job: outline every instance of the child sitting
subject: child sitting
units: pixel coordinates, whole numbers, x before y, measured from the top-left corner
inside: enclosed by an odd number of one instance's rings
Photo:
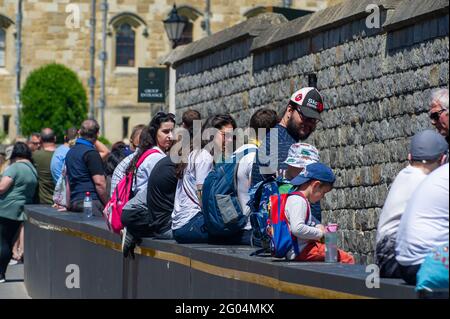
[[[291,146],[289,150],[288,157],[284,163],[287,164],[287,169],[284,173],[286,184],[281,185],[279,188],[279,194],[285,194],[289,193],[292,189],[292,185],[290,181],[299,175],[305,168],[308,164],[316,163],[320,161],[319,152],[315,147],[309,144],[305,143],[296,143]],[[321,209],[320,202],[311,205],[311,212],[313,216],[314,222],[317,224],[321,222]]]
[[[295,255],[287,256],[288,259],[294,259],[298,261],[325,261],[325,244],[319,242],[325,233],[325,227],[320,224],[314,226],[310,212],[310,203],[317,203],[331,190],[335,181],[335,177],[331,169],[327,166],[321,163],[314,163],[309,165],[295,178],[290,182],[294,187],[293,191],[302,193],[303,196],[299,196],[293,195],[288,198],[285,208],[285,213],[292,235],[297,238],[299,249],[299,255]],[[338,250],[338,261],[342,263],[354,264],[354,257],[342,250]]]

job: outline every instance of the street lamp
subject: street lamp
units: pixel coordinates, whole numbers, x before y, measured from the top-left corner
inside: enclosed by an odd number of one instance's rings
[[[167,19],[163,21],[166,32],[169,39],[172,43],[173,50],[177,45],[180,40],[185,27],[188,21],[186,17],[178,15],[177,9],[175,3]]]

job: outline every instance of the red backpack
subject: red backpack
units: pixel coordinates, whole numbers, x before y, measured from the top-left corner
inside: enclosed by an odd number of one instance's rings
[[[112,231],[119,234],[123,227],[121,220],[122,210],[125,205],[132,197],[132,189],[134,174],[133,172],[129,172],[123,177],[115,188],[110,200],[109,200],[104,209],[103,212],[108,228]],[[150,149],[143,153],[139,159],[136,165],[136,171],[147,157],[151,155],[156,153],[160,153],[160,151],[155,149]]]
[[[288,194],[281,194],[270,196],[270,205],[271,205],[269,218],[267,222],[268,226],[268,234],[271,239],[271,253],[273,257],[284,258],[290,250],[293,250],[296,256],[300,254],[297,238],[292,234],[285,214],[285,210],[287,201],[290,196],[299,196],[307,202],[307,211],[305,221],[307,224],[310,214],[310,204],[302,192],[293,192]]]

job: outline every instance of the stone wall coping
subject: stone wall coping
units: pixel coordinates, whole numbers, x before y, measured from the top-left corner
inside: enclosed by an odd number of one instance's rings
[[[158,61],[159,64],[164,65],[171,65],[181,57],[183,53],[183,50],[188,46],[186,45],[181,45],[172,50],[167,54],[161,57]]]
[[[191,60],[196,57],[206,55],[212,51],[216,51],[224,47],[227,47],[229,43],[238,41],[240,39],[257,36],[267,29],[286,22],[288,21],[283,15],[275,13],[265,13],[258,16],[216,33],[212,35],[189,44],[180,53],[173,61],[174,65],[179,64],[187,60]]]
[[[449,5],[449,0],[429,0],[425,1],[413,0],[403,0],[400,4],[396,9],[392,15],[387,19],[383,26],[386,31],[399,28],[404,26],[413,24],[430,16],[442,12],[442,14],[448,13]]]
[[[348,0],[336,5],[296,19],[267,31],[263,32],[253,43],[251,50],[256,51],[269,47],[278,46],[278,44],[287,42],[295,38],[300,38],[308,36],[312,34],[344,24],[369,15],[370,11],[366,11],[367,6],[371,4],[377,5],[387,10],[396,8],[400,4],[401,0]]]

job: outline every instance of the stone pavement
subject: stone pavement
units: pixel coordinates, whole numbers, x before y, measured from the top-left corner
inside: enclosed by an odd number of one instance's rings
[[[16,265],[10,265],[7,270],[6,277],[7,281],[4,283],[0,283],[0,299],[30,299],[25,288],[24,281],[24,269],[23,264],[18,264]]]

